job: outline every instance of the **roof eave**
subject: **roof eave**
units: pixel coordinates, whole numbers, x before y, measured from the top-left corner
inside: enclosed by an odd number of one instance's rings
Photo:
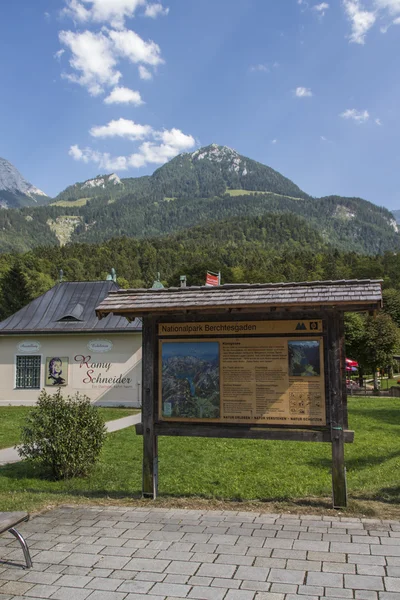
[[[338,303],[327,302],[311,303],[295,303],[275,304],[277,303],[252,305],[247,304],[206,306],[199,306],[193,305],[173,307],[143,307],[136,309],[131,307],[127,308],[97,309],[96,313],[99,319],[105,318],[111,314],[115,316],[124,317],[130,320],[148,315],[166,315],[174,313],[192,313],[227,312],[232,313],[236,312],[257,313],[262,311],[269,312],[287,312],[287,309],[294,310],[305,311],[309,310],[316,311],[320,311],[333,310],[343,312],[365,312],[379,310],[382,308],[382,301],[368,301],[370,302]]]
[[[93,330],[94,329],[86,330],[82,329],[78,330],[48,330],[44,329],[42,330],[38,329],[30,330],[0,330],[0,336],[29,335],[57,335],[85,334],[100,335],[130,333],[141,333],[143,328],[119,328],[117,329]]]

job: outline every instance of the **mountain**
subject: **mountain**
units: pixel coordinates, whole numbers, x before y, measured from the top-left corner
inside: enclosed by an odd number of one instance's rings
[[[271,168],[239,154],[233,149],[215,144],[211,144],[192,153],[183,153],[158,169],[150,177],[130,178],[121,179],[116,175],[98,175],[96,178],[69,186],[55,198],[53,204],[67,206],[66,202],[74,202],[81,199],[86,200],[90,198],[104,198],[115,199],[127,194],[152,193],[164,198],[207,198],[222,195],[227,190],[239,190],[269,192],[299,198],[310,198],[297,185]]]
[[[63,245],[74,242],[99,243],[114,237],[149,238],[170,235],[195,226],[206,226],[233,218],[244,219],[269,215],[293,215],[306,220],[307,224],[329,246],[340,250],[374,254],[400,249],[400,237],[394,217],[388,210],[361,199],[336,196],[313,198],[290,180],[271,168],[241,155],[229,148],[213,144],[191,153],[181,154],[155,171],[151,176],[120,179],[116,174],[100,175],[87,181],[70,186],[60,194],[48,206],[5,211],[0,211],[0,252],[26,251],[39,245]],[[294,230],[289,230],[288,235],[294,235]]]
[[[5,159],[0,157],[0,208],[17,208],[27,206],[37,206],[45,203],[50,199],[45,193],[24,179],[20,173],[10,162]]]
[[[209,197],[223,195],[227,189],[269,192],[299,198],[308,198],[309,196],[290,180],[271,168],[239,154],[233,149],[215,144],[211,144],[192,153],[186,153],[179,155],[162,167],[155,171],[151,179],[161,192],[167,197]]]
[[[118,196],[126,190],[126,187],[117,174],[113,173],[112,174],[98,175],[95,178],[87,180],[84,182],[79,182],[69,186],[56,197],[52,202],[53,205],[67,206],[71,205],[76,201],[81,199],[86,200],[95,197],[100,197],[108,195],[113,195]],[[85,203],[79,203],[79,205],[83,205]]]
[[[397,224],[400,224],[400,210],[395,210],[393,211],[392,212],[392,213],[395,219]]]

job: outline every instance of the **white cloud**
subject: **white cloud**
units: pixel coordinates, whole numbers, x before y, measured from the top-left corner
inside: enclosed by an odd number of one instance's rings
[[[109,138],[120,137],[129,139],[133,141],[145,139],[154,132],[151,126],[138,124],[131,120],[121,118],[119,119],[110,121],[107,125],[101,126],[96,126],[90,129],[90,136],[102,138]]]
[[[132,154],[129,158],[129,164],[134,167],[139,167],[148,164],[163,164],[181,152],[189,150],[195,146],[195,139],[190,135],[186,135],[180,129],[172,128],[174,129],[153,132],[154,138],[162,142],[160,145],[153,142],[147,141],[140,145],[139,152]]]
[[[75,20],[79,22],[86,22],[91,21],[101,23],[108,23],[113,27],[120,28],[124,28],[125,19],[133,17],[138,8],[146,4],[146,0],[66,0],[68,6],[64,9],[64,13],[69,15]]]
[[[276,139],[275,139],[271,140],[272,145],[273,144],[276,144],[278,140]]]
[[[99,167],[107,171],[119,171],[127,169],[127,158],[123,156],[112,157],[109,153],[100,153],[88,147],[81,149],[76,145],[70,147],[68,154],[75,160],[84,162],[85,164],[94,163]]]
[[[76,160],[82,160],[83,162],[87,162],[85,159],[84,154],[78,146],[79,145],[74,145],[70,147],[69,151],[69,155]]]
[[[117,54],[129,60],[133,63],[143,63],[155,66],[164,62],[160,55],[160,48],[155,42],[151,41],[146,42],[137,34],[133,30],[125,30],[118,31],[112,30],[109,32],[109,36],[114,45],[114,49]]]
[[[304,97],[311,97],[314,95],[313,94],[310,88],[301,87],[297,87],[295,91],[295,96],[303,98]]]
[[[187,150],[191,148],[195,145],[195,140],[191,135],[187,135],[177,128],[174,128],[170,130],[166,130],[158,131],[154,132],[154,137],[162,141],[166,146],[173,147],[181,151]]]
[[[347,17],[350,21],[352,26],[352,31],[350,37],[349,35],[350,42],[361,44],[365,44],[365,36],[374,24],[376,20],[376,16],[374,12],[366,10],[363,8],[359,0],[343,0],[344,9]]]
[[[60,31],[59,36],[60,42],[71,51],[71,57],[69,63],[75,73],[64,74],[63,76],[71,81],[87,88],[92,96],[100,95],[106,87],[113,87],[117,85],[121,77],[121,72],[116,68],[120,58],[125,58],[135,64],[142,63],[155,67],[163,62],[159,46],[154,42],[150,40],[146,42],[138,34],[131,30],[108,30],[104,28],[99,32],[85,31],[77,33],[72,31]],[[151,79],[153,74],[141,64],[139,68],[139,74],[142,79]],[[56,57],[62,56],[60,50]]]
[[[319,4],[312,7],[313,9],[314,10],[318,12],[323,12],[329,9],[329,4],[325,2],[323,2]]]
[[[113,157],[108,153],[99,152],[89,147],[82,149],[77,145],[70,146],[69,155],[75,160],[87,163],[92,162],[107,170],[125,170],[129,167],[138,168],[151,164],[163,164],[181,152],[192,149],[196,144],[193,136],[185,134],[180,129],[163,130],[157,131],[146,125],[142,125],[123,119],[112,121],[105,126],[92,128],[90,132],[92,136],[105,138],[114,137],[123,137],[134,141],[143,140],[136,152],[126,156],[119,156]]]
[[[107,104],[132,104],[135,106],[140,106],[144,103],[139,92],[130,89],[125,87],[117,87],[112,90],[112,92],[105,98],[104,103]]]
[[[250,71],[253,72],[263,72],[268,73],[270,70],[268,66],[268,65],[259,63],[261,64],[258,64],[250,66]]]
[[[114,86],[118,84],[121,74],[116,68],[117,61],[114,55],[111,41],[102,33],[94,33],[90,31],[85,31],[81,33],[75,33],[71,31],[60,31],[59,36],[60,42],[69,48],[72,55],[69,62],[70,66],[80,74],[65,74],[64,77],[75,83],[87,87],[91,95],[99,95],[103,90],[105,86]]]
[[[381,126],[382,124],[381,120],[380,118],[376,118],[375,121],[376,125]]]
[[[322,16],[324,16],[326,11],[328,10],[330,5],[326,2],[320,2],[322,3],[313,6],[312,9],[313,10],[320,14]]]
[[[147,17],[153,18],[157,18],[159,16],[165,16],[169,14],[169,8],[164,8],[161,3],[153,3],[155,4],[150,4],[146,6],[146,9],[144,15]]]
[[[89,21],[91,16],[90,11],[86,9],[84,5],[77,0],[67,0],[67,4],[66,8],[64,8],[62,12],[66,15],[71,17],[74,21],[83,22]]]
[[[363,5],[361,0],[342,0],[346,15],[351,22],[352,26],[352,31],[349,37],[350,41],[359,44],[364,44],[366,35],[371,28],[378,22],[380,22],[380,32],[384,34],[387,32],[391,25],[396,25],[400,24],[400,0],[368,0],[368,9]]]
[[[375,0],[375,4],[378,9],[382,9],[388,11],[390,15],[395,16],[399,14],[400,12],[400,0]]]
[[[142,65],[139,65],[138,69],[139,71],[139,75],[140,79],[145,80],[151,80],[153,77],[152,73],[147,68]]]
[[[59,60],[65,52],[65,49],[61,49],[57,51],[53,56],[55,59]]]
[[[348,109],[339,115],[339,116],[345,119],[351,119],[355,121],[356,123],[360,124],[364,123],[369,120],[370,115],[368,111],[367,110],[359,111],[355,109]]]

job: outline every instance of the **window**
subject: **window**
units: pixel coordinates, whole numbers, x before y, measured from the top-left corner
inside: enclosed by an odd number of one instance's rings
[[[59,320],[58,318],[58,322],[78,322],[84,320],[81,318],[84,311],[84,307],[80,304],[78,302],[71,310],[66,312]]]
[[[41,356],[16,356],[16,389],[40,389]]]

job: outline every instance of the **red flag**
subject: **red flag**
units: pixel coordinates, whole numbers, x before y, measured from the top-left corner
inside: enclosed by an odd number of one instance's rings
[[[218,286],[219,284],[219,275],[215,275],[208,272],[207,271],[206,280],[206,286]]]

